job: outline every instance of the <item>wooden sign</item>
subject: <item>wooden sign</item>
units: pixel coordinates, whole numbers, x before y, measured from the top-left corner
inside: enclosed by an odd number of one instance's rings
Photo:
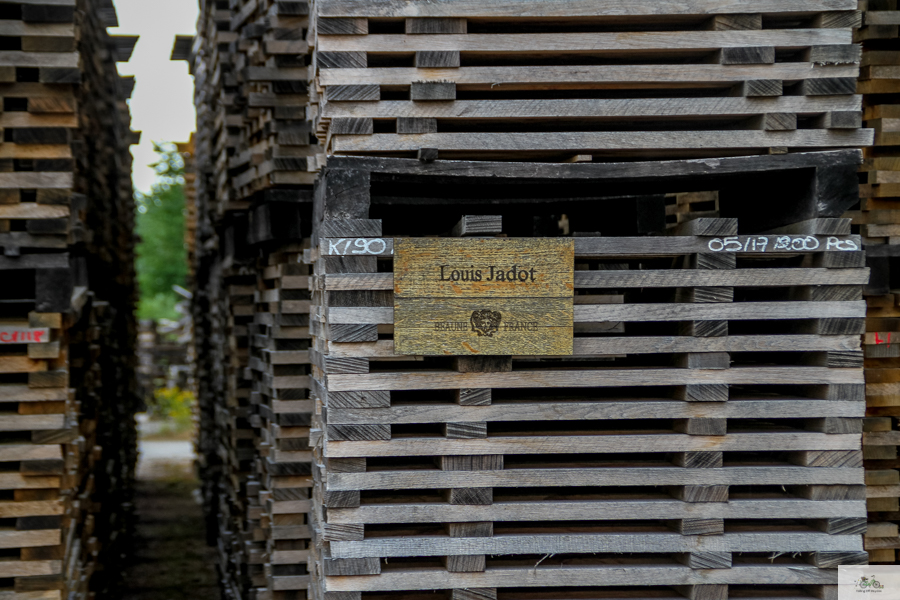
[[[394,239],[394,352],[403,355],[538,355],[559,356],[572,355],[573,348],[574,240],[558,238],[496,239],[415,239]]]

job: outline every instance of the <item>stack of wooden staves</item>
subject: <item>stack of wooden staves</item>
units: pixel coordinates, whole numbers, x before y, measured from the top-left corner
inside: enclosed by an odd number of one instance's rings
[[[320,0],[316,1],[315,45],[317,133],[329,154],[415,156],[419,150],[445,158],[495,158],[526,157],[532,160],[586,160],[637,155],[663,157],[749,154],[791,148],[857,147],[869,144],[871,135],[860,130],[860,99],[855,94],[860,49],[853,44],[852,29],[860,20],[856,0],[716,3],[703,1],[585,2],[580,0],[401,2],[389,0]]]
[[[714,600],[742,597],[828,598],[836,592],[837,564],[865,564],[866,496],[861,437],[865,412],[861,345],[868,276],[860,237],[843,214],[859,202],[858,149],[871,143],[856,88],[861,56],[852,31],[862,23],[855,0],[681,0],[591,1],[234,0],[202,3],[197,39],[178,39],[172,58],[189,60],[197,82],[195,316],[203,478],[212,538],[221,548],[223,585],[228,597],[266,600],[593,599],[630,596]],[[393,351],[393,239],[449,237],[575,237],[575,353],[566,358],[398,356]]]
[[[194,140],[195,228],[190,241],[194,292],[195,359],[198,390],[200,434],[198,444],[210,542],[219,545],[221,582],[227,597],[284,599],[305,596],[305,580],[298,585],[290,580],[298,550],[305,557],[309,536],[306,522],[311,484],[307,435],[311,410],[308,398],[309,295],[305,267],[296,261],[308,243],[312,186],[318,166],[316,137],[312,135],[307,94],[309,7],[306,2],[264,0],[202,3],[197,38],[178,37],[172,55],[173,60],[188,60],[195,78],[198,131]],[[301,236],[301,218],[308,232]]]
[[[0,287],[0,446],[0,548],[0,597],[11,600],[51,600],[117,597],[118,562],[128,549],[136,442],[133,414],[136,408],[133,234],[130,143],[134,140],[126,104],[133,82],[118,77],[116,60],[128,60],[137,38],[108,36],[106,29],[115,17],[95,0],[19,1],[0,3],[2,120],[4,138],[0,146],[0,269],[5,281]]]
[[[900,114],[895,95],[900,89],[898,38],[899,11],[895,0],[868,0],[860,3],[863,22],[855,34],[855,41],[862,43],[861,71],[858,92],[863,95],[865,125],[875,131],[874,146],[865,150],[865,161],[861,169],[860,203],[845,215],[853,219],[854,231],[861,234],[872,271],[872,280],[866,291],[868,308],[867,329],[864,341],[866,377],[867,415],[864,438],[869,504],[869,526],[866,536],[866,547],[874,563],[894,563],[900,543],[897,522],[900,518],[900,478],[897,447],[900,442],[897,421],[900,398],[897,388],[900,353],[895,338],[900,330],[895,324],[899,313],[891,273],[900,251],[897,241],[900,234],[900,212],[896,203],[900,197],[900,140],[896,124]]]
[[[856,201],[858,151],[681,162],[551,165],[331,158],[317,189],[313,289],[313,395],[318,405],[310,439],[314,444],[311,595],[320,599],[401,598],[599,598],[614,595],[703,598],[756,597],[832,597],[838,564],[864,564],[865,498],[860,440],[864,394],[860,341],[865,311],[861,289],[868,279],[859,237],[850,235],[850,220],[834,218]],[[575,239],[575,338],[572,358],[394,356],[392,240],[441,235],[532,237],[565,235],[564,226]],[[716,191],[720,216],[691,219],[666,230],[666,195],[698,191]]]
[[[265,565],[265,583],[258,595],[275,600],[306,598],[306,563],[309,557],[310,534],[307,515],[310,507],[311,477],[309,435],[313,406],[309,398],[310,372],[310,314],[309,268],[304,262],[304,251],[308,254],[311,193],[298,194],[295,202],[260,204],[251,215],[250,241],[257,249],[257,285],[254,294],[255,307],[251,335],[252,402],[259,434],[255,475],[259,485],[259,509],[263,516],[263,557]]]
[[[239,199],[249,198],[271,188],[305,186],[313,184],[318,166],[316,155],[317,146],[308,117],[308,55],[307,32],[309,28],[309,7],[307,2],[264,0],[243,0],[236,3],[230,25],[232,32],[238,36],[233,66],[243,110],[232,121],[240,127],[238,146],[228,161],[229,176]]]

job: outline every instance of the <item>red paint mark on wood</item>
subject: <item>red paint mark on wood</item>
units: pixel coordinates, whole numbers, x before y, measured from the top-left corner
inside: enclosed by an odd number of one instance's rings
[[[46,343],[50,331],[46,328],[33,329],[25,327],[0,327],[0,344],[15,344]]]

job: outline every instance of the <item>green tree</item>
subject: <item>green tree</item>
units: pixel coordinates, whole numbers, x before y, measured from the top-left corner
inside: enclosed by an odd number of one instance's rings
[[[136,191],[135,198],[137,211],[136,226],[139,242],[136,249],[137,256],[136,263],[140,293],[138,317],[142,319],[176,319],[180,317],[174,307],[180,298],[171,287],[175,285],[184,286],[188,272],[187,255],[184,242],[185,211],[184,180],[184,161],[173,144],[154,144],[154,148],[159,156],[159,161],[151,166],[157,171],[157,180],[147,195]]]

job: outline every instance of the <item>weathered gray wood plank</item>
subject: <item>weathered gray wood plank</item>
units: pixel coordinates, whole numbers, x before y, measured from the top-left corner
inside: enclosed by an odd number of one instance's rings
[[[574,310],[574,323],[609,322],[613,321],[632,322],[727,320],[774,320],[797,319],[852,318],[865,318],[866,306],[864,301],[845,302],[773,302],[703,303],[575,305]],[[392,324],[394,320],[394,309],[390,307],[376,307],[354,308],[334,307],[329,309],[324,319],[331,324]]]
[[[630,288],[716,286],[732,287],[751,286],[756,287],[777,286],[824,285],[865,285],[868,281],[868,270],[800,269],[705,270],[682,270],[590,271],[575,271],[575,288]],[[320,279],[327,291],[366,290],[393,290],[393,275],[389,273],[363,273],[357,274],[329,274]]]
[[[417,537],[381,538],[363,541],[335,541],[330,544],[332,556],[336,558],[357,559],[363,558],[489,554],[533,554],[537,555],[593,552],[604,553],[644,552],[657,553],[669,553],[699,551],[718,552],[801,552],[824,551],[862,551],[862,536],[845,536],[816,532],[791,533],[787,532],[754,532],[750,533],[726,533],[722,535],[683,535],[679,533],[625,533],[496,535],[490,538],[425,538]]]
[[[368,136],[339,136],[332,139],[332,152],[346,154],[376,152],[414,152],[422,148],[438,148],[444,151],[494,151],[552,150],[586,153],[597,153],[621,150],[665,149],[670,150],[705,149],[766,148],[780,146],[803,148],[830,147],[855,147],[872,145],[874,138],[873,130],[823,130],[803,129],[794,131],[774,132],[753,130],[709,131],[639,131],[617,132],[550,132],[438,133],[413,135],[379,134]]]
[[[545,502],[496,502],[490,506],[470,507],[431,504],[391,504],[365,505],[358,508],[329,510],[329,522],[333,524],[427,523],[479,521],[497,521],[640,520],[700,517],[727,519],[771,519],[773,515],[788,519],[834,518],[848,516],[857,518],[866,516],[865,506],[857,501],[813,501],[793,498],[764,500],[732,500],[727,503],[692,504],[676,500],[572,500]]]
[[[734,336],[700,339],[681,336],[574,338],[574,356],[608,355],[625,353],[634,354],[691,352],[729,352],[774,351],[808,352],[819,351],[855,351],[861,346],[858,336],[783,335],[761,335],[757,336]],[[384,358],[394,357],[393,342],[388,339],[371,343],[349,344],[329,344],[328,353],[333,356]]]
[[[329,474],[328,490],[401,489],[438,489],[461,485],[472,487],[517,487],[606,486],[729,485],[834,485],[863,484],[864,474],[858,467],[796,467],[790,466],[705,468],[693,469],[678,467],[650,467],[640,468],[624,466],[603,468],[592,467],[578,468],[515,469],[496,471],[476,471],[458,472],[424,471]]]
[[[592,33],[482,34],[447,35],[399,35],[331,36],[318,38],[318,50],[323,51],[361,51],[387,53],[410,53],[418,51],[446,51],[524,53],[589,51],[595,53],[606,51],[626,51],[659,50],[671,52],[679,49],[692,50],[770,46],[782,48],[802,48],[811,46],[852,44],[852,32],[848,29],[792,29],[786,30],[734,31],[708,31]]]
[[[734,433],[723,436],[696,436],[672,433],[644,434],[623,434],[552,436],[491,437],[484,439],[402,438],[388,441],[369,441],[363,442],[341,441],[325,443],[325,456],[337,458],[388,456],[426,456],[430,455],[451,456],[595,453],[722,451],[756,452],[822,450],[858,450],[861,446],[860,435],[826,435],[815,433]],[[465,484],[459,487],[475,487]]]
[[[547,65],[540,68],[508,66],[462,67],[451,72],[438,68],[326,68],[320,64],[319,83],[323,87],[357,84],[370,84],[392,86],[407,86],[413,81],[438,81],[451,79],[461,86],[507,90],[525,86],[529,89],[541,89],[562,84],[576,84],[580,87],[594,88],[619,84],[689,84],[700,87],[711,84],[736,84],[746,81],[774,80],[778,81],[858,76],[858,65],[830,65],[826,68],[805,62],[790,62],[771,65],[679,65],[675,70],[669,65],[635,65],[571,66]]]
[[[857,4],[850,0],[727,0],[690,0],[686,1],[670,0],[494,0],[487,2],[476,0],[432,0],[428,2],[418,2],[410,0],[321,0],[316,4],[319,16],[338,17],[458,17],[499,17],[520,18],[579,17],[641,15],[698,15],[757,13],[779,13],[856,10]]]
[[[583,238],[575,238],[575,257],[629,256],[664,256],[715,252],[710,245],[723,253],[733,253],[739,256],[748,256],[770,254],[825,253],[841,253],[858,251],[862,246],[860,236],[801,236],[794,238],[788,236],[765,235],[761,236],[736,236],[734,243],[740,244],[740,251],[733,243],[726,252],[723,239],[716,241],[691,236],[649,237]],[[319,249],[323,256],[378,256],[387,257],[393,254],[394,239],[390,238],[345,237],[341,238],[322,238]],[[794,239],[798,239],[797,248],[791,248]],[[779,238],[785,238],[787,243],[779,243]],[[752,249],[755,241],[757,250]]]
[[[440,371],[333,375],[328,377],[329,391],[394,390],[481,388],[664,386],[699,384],[728,384],[751,385],[780,384],[805,385],[830,384],[864,384],[862,371],[857,369],[833,369],[821,367],[739,367],[726,370],[657,369],[649,368],[635,370],[621,369],[596,369],[556,371],[526,370],[507,373],[456,373]]]
[[[662,117],[721,116],[746,117],[762,114],[812,114],[830,111],[858,111],[862,109],[862,96],[780,96],[766,99],[738,97],[711,98],[609,99],[454,100],[450,102],[430,103],[400,101],[362,102],[357,103],[339,102],[328,104],[323,113],[331,118],[393,118],[484,119],[511,118],[524,120],[533,119],[620,117]]]
[[[636,581],[648,586],[655,585],[665,586],[719,583],[728,584],[773,584],[796,585],[837,584],[837,569],[823,569],[803,563],[780,565],[739,565],[731,569],[696,571],[686,566],[634,565],[622,565],[620,560],[610,559],[591,566],[550,566],[534,568],[534,564],[517,567],[492,567],[481,573],[449,573],[442,569],[425,569],[386,571],[377,578],[329,578],[325,588],[334,591],[384,591],[422,589],[426,590],[455,588],[581,586],[634,586]]]
[[[559,401],[506,402],[487,406],[462,406],[427,403],[416,405],[403,404],[388,408],[345,409],[329,407],[328,420],[330,424],[399,424],[460,422],[551,421],[618,419],[710,418],[740,418],[744,419],[828,417],[863,417],[865,407],[859,402],[797,399],[734,400],[722,403],[704,403],[697,405],[671,400],[614,400],[569,402]]]

